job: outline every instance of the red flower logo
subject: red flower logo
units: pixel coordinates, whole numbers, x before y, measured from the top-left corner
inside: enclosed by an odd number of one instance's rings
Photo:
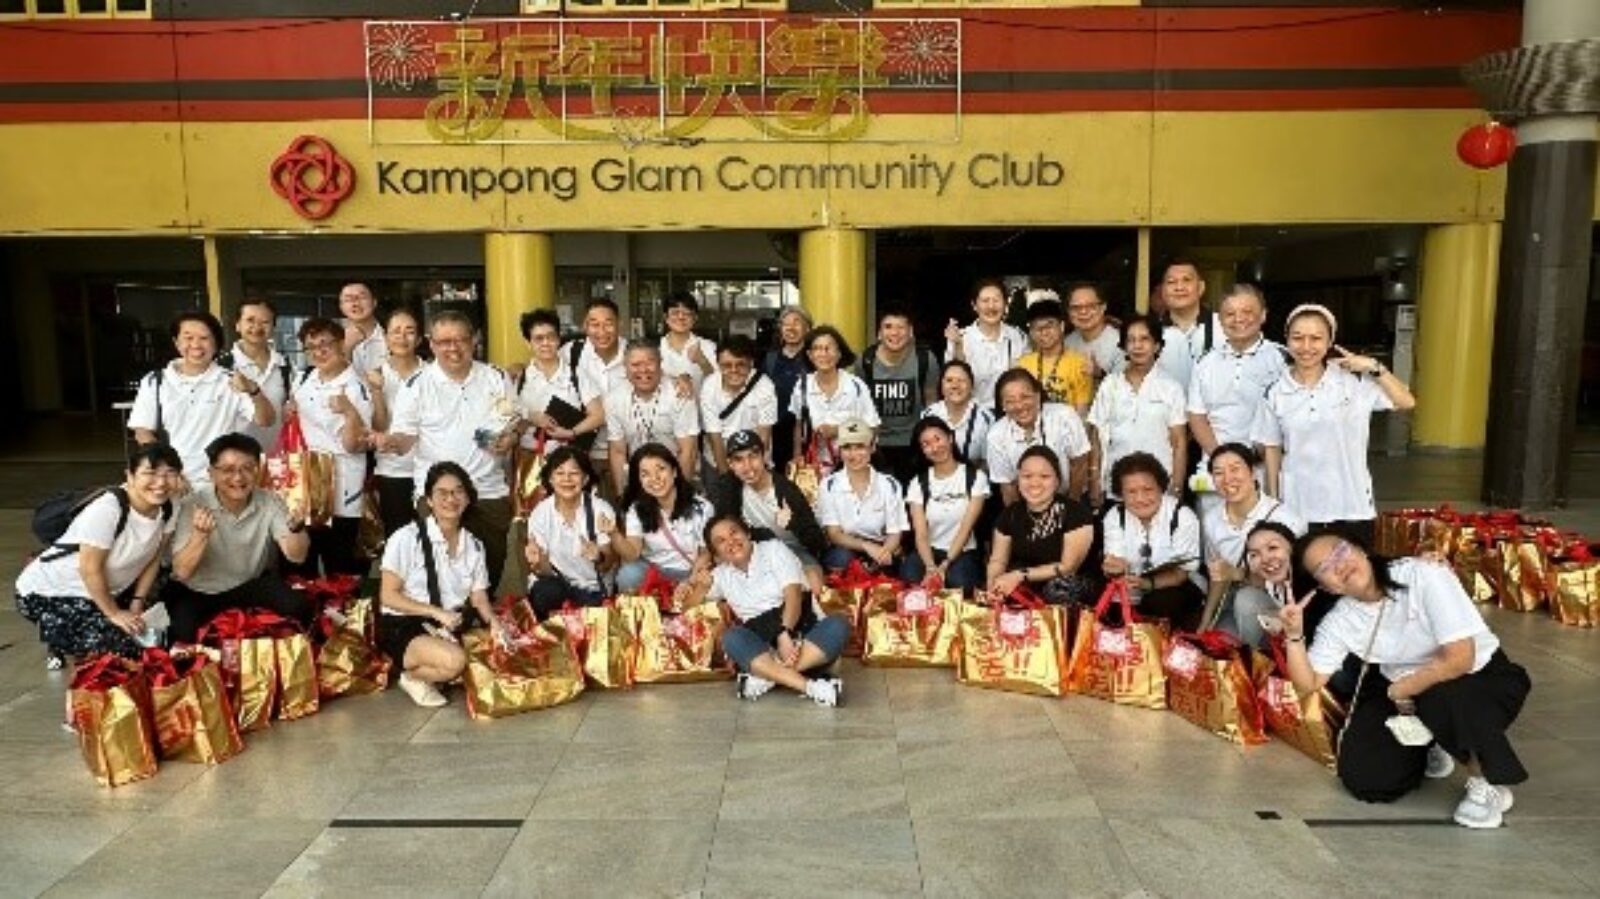
[[[339,205],[353,190],[355,179],[354,170],[326,139],[310,135],[303,135],[293,140],[284,152],[273,161],[270,170],[271,187],[304,219],[319,221],[332,215]]]

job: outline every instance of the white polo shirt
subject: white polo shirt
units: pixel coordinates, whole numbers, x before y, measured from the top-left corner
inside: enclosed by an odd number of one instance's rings
[[[789,411],[798,417],[804,412],[808,414],[813,428],[829,425],[838,426],[853,418],[859,418],[875,429],[882,423],[868,388],[862,379],[850,372],[840,370],[834,393],[826,394],[818,384],[816,373],[807,373],[791,396]]]
[[[934,403],[924,410],[921,417],[938,417],[947,423],[955,433],[955,445],[967,460],[980,464],[986,459],[988,433],[994,422],[994,414],[991,406],[981,403],[975,398],[970,400],[964,413],[958,420],[950,414],[947,404],[942,400]]]
[[[800,561],[779,539],[754,541],[750,562],[745,570],[724,562],[716,565],[712,573],[712,583],[706,598],[712,601],[726,601],[740,621],[748,621],[784,603],[785,590],[790,586],[805,587],[805,582]]]
[[[479,499],[495,499],[509,496],[503,457],[493,454],[487,445],[479,446],[479,430],[498,432],[507,412],[513,409],[512,386],[503,371],[476,360],[462,381],[453,380],[439,364],[429,364],[399,393],[392,415],[392,433],[416,436],[413,476],[416,496],[422,496],[427,470],[439,461],[453,461],[464,467],[478,492]]]
[[[968,511],[970,501],[976,500],[981,504],[990,493],[988,479],[981,470],[975,471],[970,492],[968,488],[966,465],[958,465],[949,476],[939,477],[928,469],[929,497],[924,496],[920,475],[911,478],[906,489],[906,503],[922,506],[928,527],[929,541],[932,548],[956,555],[975,546],[974,534],[969,534],[968,540],[962,547],[952,548],[952,541]]]
[[[352,365],[347,367],[332,379],[324,382],[321,373],[314,371],[295,385],[293,394],[308,449],[332,454],[336,460],[335,493],[335,516],[356,519],[362,515],[367,462],[365,449],[353,453],[345,450],[341,440],[346,423],[344,416],[336,413],[329,406],[331,398],[343,394],[355,407],[363,428],[371,428],[372,404],[368,387]]]
[[[1488,627],[1447,564],[1408,558],[1394,562],[1389,572],[1402,587],[1385,600],[1382,621],[1378,622],[1379,604],[1343,597],[1321,621],[1307,654],[1313,670],[1328,676],[1340,670],[1348,653],[1376,664],[1381,675],[1392,681],[1399,680],[1434,660],[1440,646],[1470,637],[1474,645],[1473,673],[1483,669],[1501,643]]]
[[[1196,516],[1171,495],[1164,495],[1160,506],[1148,526],[1120,505],[1114,505],[1103,515],[1104,555],[1120,557],[1128,562],[1132,572],[1139,574],[1178,560],[1185,560],[1180,567],[1190,574],[1190,579],[1198,585],[1204,586],[1204,580],[1200,574],[1200,526]],[[1145,545],[1151,548],[1147,561],[1142,551]]]
[[[1267,521],[1276,522],[1289,528],[1297,538],[1307,531],[1306,523],[1285,504],[1262,493],[1256,504],[1236,527],[1226,514],[1226,502],[1218,502],[1209,506],[1204,512],[1203,531],[1207,559],[1218,559],[1230,565],[1243,568],[1246,554],[1248,535],[1257,525]]]
[[[1241,352],[1223,340],[1197,362],[1188,387],[1187,412],[1207,417],[1219,445],[1232,442],[1249,444],[1255,416],[1265,399],[1267,391],[1287,370],[1282,346],[1259,336],[1251,347]]]
[[[1186,394],[1196,362],[1214,347],[1224,344],[1226,339],[1217,314],[1203,310],[1193,327],[1187,333],[1175,325],[1167,324],[1163,332],[1163,346],[1156,365],[1182,386]]]
[[[1330,364],[1316,385],[1304,388],[1288,372],[1273,384],[1257,414],[1250,436],[1255,443],[1282,448],[1279,497],[1311,523],[1376,518],[1371,477],[1367,462],[1371,413],[1394,407],[1375,379],[1355,375]]]
[[[351,349],[350,364],[360,374],[375,370],[387,359],[388,353],[384,328],[376,323],[371,332]],[[354,327],[346,321],[344,327],[349,328]]]
[[[540,502],[528,519],[528,540],[537,544],[546,555],[551,565],[573,585],[586,590],[599,590],[601,586],[598,571],[593,563],[582,556],[582,542],[588,540],[601,547],[610,546],[610,537],[598,529],[601,519],[617,520],[615,510],[607,501],[590,491],[585,491],[570,520],[557,510],[557,498],[552,495]],[[529,585],[537,578],[530,573]],[[593,537],[590,530],[591,520],[594,526]]]
[[[390,411],[391,424],[401,390],[421,375],[423,369],[428,366],[425,362],[406,376],[402,376],[394,369],[386,358],[380,369],[384,379],[383,390],[386,408]],[[375,475],[380,477],[412,479],[414,475],[414,463],[415,449],[404,454],[392,454],[380,452],[375,454]]]
[[[456,554],[450,554],[447,542],[436,520],[429,516],[426,520],[429,547],[433,555],[440,597],[440,605],[447,610],[458,610],[467,604],[473,591],[489,589],[485,553],[481,541],[463,527],[458,533]],[[423,604],[431,604],[427,581],[426,568],[417,522],[413,521],[396,530],[386,541],[380,570],[392,573],[403,581],[402,592],[408,598]],[[385,606],[385,614],[405,614]]]
[[[625,362],[628,343],[626,339],[618,336],[616,354],[610,362],[603,361],[596,352],[591,342],[584,338],[578,361],[580,384],[586,379],[598,386],[598,395],[603,397],[612,391],[628,385]],[[592,455],[599,456],[606,455],[609,437],[604,423],[597,432]],[[570,360],[572,343],[568,343],[561,346],[560,353],[564,362]]]
[[[139,575],[157,554],[163,538],[174,531],[177,511],[163,523],[160,509],[147,518],[130,507],[122,533],[116,535],[116,524],[121,512],[119,500],[108,491],[87,504],[71,522],[57,542],[109,550],[104,566],[107,588],[112,597],[120,594],[136,581]],[[49,597],[89,597],[79,569],[80,555],[73,553],[47,561],[42,558],[55,552],[48,548],[27,564],[15,584],[15,594]]]
[[[686,573],[692,568],[698,553],[704,546],[704,528],[715,515],[714,508],[706,498],[696,496],[687,516],[670,520],[667,524],[671,540],[661,528],[646,531],[635,507],[629,507],[624,520],[624,534],[629,537],[643,540],[642,560],[664,570]]]
[[[729,434],[742,430],[776,426],[778,415],[778,403],[772,379],[756,369],[749,377],[757,380],[740,404],[726,419],[722,418],[722,412],[740,391],[730,391],[725,388],[720,373],[708,377],[701,386],[699,396],[699,407],[702,430],[707,434]]]
[[[276,349],[269,348],[269,360],[263,368],[252,359],[236,343],[229,352],[233,369],[253,381],[261,388],[263,395],[273,406],[276,416],[273,426],[262,427],[251,423],[242,431],[255,439],[268,451],[274,448],[283,422],[283,406],[288,393],[285,386],[287,382],[292,390],[292,383],[300,378]]]
[[[903,490],[894,478],[875,470],[865,495],[858,495],[851,485],[848,472],[839,470],[824,480],[818,499],[818,521],[824,527],[835,526],[856,537],[880,543],[889,535],[909,530]]]
[[[1088,423],[1096,428],[1103,455],[1101,485],[1107,491],[1113,490],[1110,473],[1116,461],[1135,452],[1146,452],[1158,459],[1174,481],[1181,481],[1186,473],[1175,471],[1170,428],[1186,425],[1185,399],[1181,387],[1158,369],[1152,368],[1137,389],[1129,382],[1126,371],[1108,376],[1101,382],[1088,413]]]
[[[658,343],[663,379],[671,385],[680,375],[687,375],[691,378],[694,388],[694,395],[698,397],[701,386],[708,376],[689,356],[689,348],[697,343],[705,359],[713,365],[712,377],[717,377],[716,362],[717,346],[712,340],[692,334],[681,351],[673,347],[668,337],[664,335]]]
[[[995,384],[1004,372],[1016,366],[1017,361],[1028,351],[1028,340],[1022,331],[1013,325],[1001,322],[996,336],[992,338],[984,334],[978,323],[974,322],[960,330],[964,359],[974,373],[974,400],[983,405],[993,407]],[[954,358],[954,348],[947,346],[944,358],[947,362]]]
[[[525,418],[531,419],[546,412],[553,398],[557,398],[582,412],[590,400],[604,395],[600,384],[581,372],[575,377],[567,363],[565,354],[559,354],[555,372],[547,374],[536,362],[530,362],[524,372],[517,396],[519,408]],[[522,446],[531,449],[538,444],[535,429],[530,428],[522,436]],[[545,446],[548,453],[562,445],[559,441],[549,440]]]
[[[224,434],[242,431],[253,423],[254,407],[252,398],[231,388],[229,372],[214,364],[197,376],[183,375],[175,359],[160,372],[160,424],[168,432],[168,441],[181,457],[185,476],[193,487],[210,482],[205,448],[211,441]],[[142,379],[127,421],[128,428],[157,429],[156,373],[151,373]]]
[[[1083,423],[1074,409],[1059,403],[1045,403],[1031,433],[1027,433],[1008,416],[998,419],[988,432],[986,456],[990,484],[1006,484],[1015,482],[1018,462],[1025,449],[1041,443],[1054,451],[1061,460],[1063,477],[1067,476],[1066,468],[1071,460],[1088,454],[1091,449]]]
[[[675,450],[677,438],[693,438],[699,436],[698,410],[692,401],[679,397],[671,384],[663,381],[651,397],[640,397],[631,384],[607,393],[604,402],[608,439],[624,443],[629,455],[647,443],[658,443]]]
[[[1089,357],[1095,364],[1098,377],[1102,378],[1108,374],[1120,371],[1126,366],[1126,355],[1120,347],[1120,330],[1108,323],[1092,341],[1085,339],[1080,331],[1074,330],[1065,336],[1064,343],[1067,349]]]

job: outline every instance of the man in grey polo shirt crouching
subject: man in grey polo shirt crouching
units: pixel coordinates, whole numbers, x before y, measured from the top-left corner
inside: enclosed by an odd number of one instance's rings
[[[171,620],[169,635],[174,642],[194,640],[200,628],[227,609],[265,608],[310,627],[315,611],[303,592],[291,589],[279,573],[278,554],[293,564],[305,561],[309,547],[302,510],[290,510],[277,494],[257,488],[261,453],[260,443],[245,434],[232,433],[216,438],[206,448],[210,481],[183,499],[176,513],[172,575],[163,595]]]

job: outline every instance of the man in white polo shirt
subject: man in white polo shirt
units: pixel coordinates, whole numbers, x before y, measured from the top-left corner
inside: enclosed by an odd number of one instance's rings
[[[1225,339],[1197,362],[1188,390],[1187,409],[1190,431],[1201,452],[1199,472],[1208,472],[1207,460],[1218,446],[1229,443],[1249,444],[1252,425],[1269,389],[1286,370],[1283,346],[1264,338],[1261,332],[1267,316],[1266,300],[1259,289],[1246,283],[1233,286],[1221,301],[1220,318]],[[1207,504],[1215,503],[1215,494],[1207,492]]]
[[[436,357],[434,363],[424,368],[397,396],[389,434],[380,441],[380,451],[401,454],[415,449],[415,495],[421,498],[428,469],[440,461],[454,461],[469,473],[479,497],[463,516],[463,525],[484,544],[490,588],[498,586],[507,557],[507,536],[513,513],[505,471],[505,457],[516,443],[514,387],[503,371],[473,359],[477,333],[472,320],[459,312],[447,311],[434,315],[428,339]]]
[[[626,352],[627,386],[613,390],[604,399],[609,445],[609,461],[613,482],[619,486],[627,484],[627,466],[632,453],[647,443],[657,443],[674,450],[684,476],[692,480],[698,480],[697,449],[700,431],[696,401],[679,395],[673,386],[663,387],[659,350],[653,344],[637,343],[629,346]]]
[[[583,322],[584,335],[561,346],[561,357],[581,379],[598,385],[601,397],[626,385],[627,380],[624,362],[628,342],[619,336],[619,310],[615,303],[606,297],[589,300]],[[611,472],[609,461],[609,439],[603,423],[595,437],[590,453],[590,462],[601,482],[601,492],[614,499],[619,496],[624,483],[608,483]]]
[[[224,371],[214,360],[224,337],[221,324],[209,313],[189,311],[178,314],[169,328],[179,357],[142,380],[127,422],[139,444],[165,442],[177,450],[183,462],[183,473],[192,489],[208,482],[207,446],[220,435],[244,430],[249,426],[270,427],[276,420],[276,412],[260,386],[241,373]]]
[[[369,287],[361,282],[347,284],[341,289],[339,299],[340,311],[344,315],[345,343],[346,355],[352,368],[361,376],[378,369],[388,356],[384,330],[376,315],[377,303]]]
[[[1216,315],[1207,308],[1204,301],[1206,286],[1195,264],[1186,260],[1175,260],[1166,267],[1161,288],[1165,304],[1163,346],[1156,365],[1174,379],[1187,391],[1196,362],[1214,347],[1221,340],[1221,327]]]

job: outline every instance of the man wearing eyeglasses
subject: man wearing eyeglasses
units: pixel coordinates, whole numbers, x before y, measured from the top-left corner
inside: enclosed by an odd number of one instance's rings
[[[1044,401],[1072,405],[1080,417],[1086,414],[1093,395],[1092,363],[1087,357],[1066,348],[1064,341],[1066,315],[1059,299],[1044,299],[1029,305],[1027,312],[1028,334],[1034,350],[1020,358],[1016,366],[1033,374],[1044,387]]]
[[[698,480],[699,410],[696,401],[680,395],[674,388],[663,388],[661,354],[655,343],[639,342],[628,346],[625,357],[628,385],[608,392],[603,401],[607,423],[605,431],[608,440],[609,468],[614,485],[620,489],[628,483],[627,466],[633,453],[647,443],[658,443],[674,451],[684,476],[692,480]]]
[[[172,577],[162,594],[171,619],[169,637],[175,642],[194,642],[200,628],[227,609],[265,608],[310,627],[315,610],[302,591],[291,590],[277,569],[278,554],[290,564],[300,564],[306,559],[311,541],[304,529],[304,509],[289,508],[278,495],[257,487],[262,446],[249,435],[233,433],[218,437],[205,448],[210,482],[186,496],[175,513],[176,529],[173,541]]]
[[[1107,321],[1107,303],[1096,284],[1081,281],[1070,289],[1066,306],[1072,329],[1063,342],[1066,348],[1090,358],[1094,366],[1093,376],[1097,385],[1107,374],[1122,370],[1127,361],[1120,345],[1121,336],[1119,329]]]

